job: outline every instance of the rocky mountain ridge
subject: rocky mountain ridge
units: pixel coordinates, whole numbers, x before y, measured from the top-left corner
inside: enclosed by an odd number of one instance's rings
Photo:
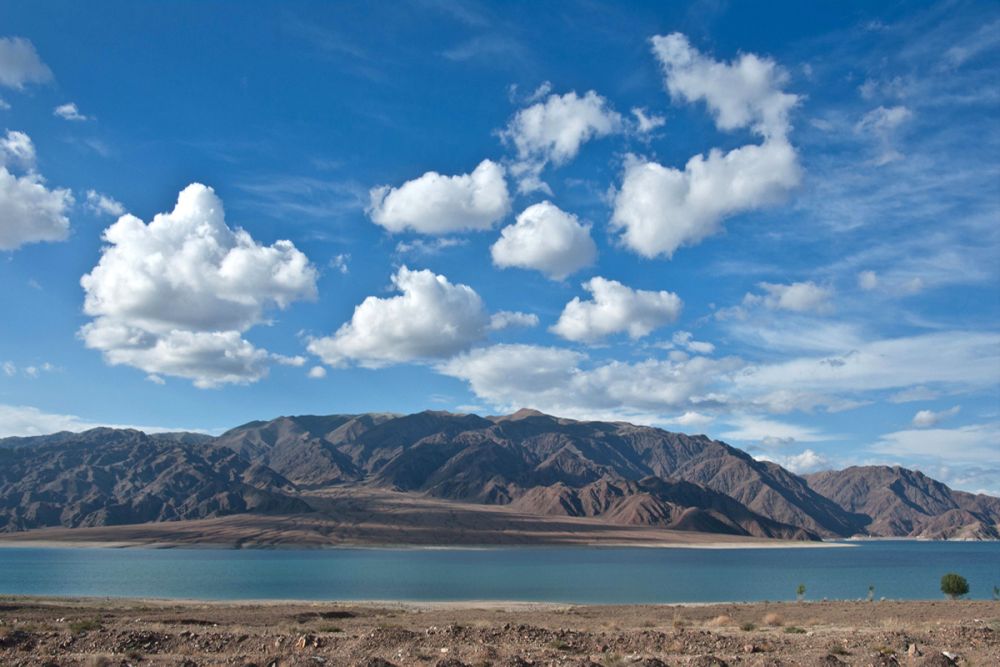
[[[745,452],[703,435],[691,436],[628,423],[573,421],[523,409],[511,415],[488,417],[440,412],[281,417],[242,425],[216,437],[179,433],[146,435],[137,431],[107,429],[0,440],[0,530],[20,530],[46,525],[83,526],[190,519],[250,512],[299,513],[312,511],[311,496],[326,489],[382,489],[444,500],[506,507],[528,515],[584,517],[615,524],[787,539],[842,538],[856,536],[998,539],[1000,499],[954,491],[920,473],[898,468],[852,468],[800,477],[771,462],[758,461]]]
[[[12,531],[51,526],[72,527],[127,524],[203,518],[248,512],[271,513],[311,512],[310,506],[296,496],[296,486],[267,467],[247,460],[234,452],[207,444],[177,442],[169,438],[157,439],[135,430],[96,429],[79,434],[57,434],[50,441],[23,439],[0,448],[0,531]]]
[[[804,476],[810,486],[849,511],[870,517],[870,522],[863,526],[862,534],[874,536],[901,536],[930,539],[1000,539],[1000,499],[984,495],[953,490],[919,471],[906,469],[898,466],[865,466],[817,473]]]

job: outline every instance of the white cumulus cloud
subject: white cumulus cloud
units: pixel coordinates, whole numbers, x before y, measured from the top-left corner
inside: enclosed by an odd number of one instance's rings
[[[231,229],[226,223],[222,202],[211,188],[193,183],[182,191],[172,212],[157,214],[149,224],[126,214],[104,231],[105,246],[98,264],[80,279],[85,292],[84,312],[95,319],[79,331],[87,346],[101,351],[108,363],[130,365],[150,373],[190,378],[199,388],[256,381],[266,374],[269,360],[282,362],[286,359],[257,348],[242,338],[242,332],[263,321],[269,308],[284,308],[296,300],[315,298],[317,272],[306,256],[287,240],[267,246],[258,243],[243,229]]]
[[[936,425],[942,421],[954,416],[960,411],[960,406],[954,406],[952,408],[936,412],[928,409],[918,411],[914,416],[911,423],[916,427],[921,428],[928,428]]]
[[[614,333],[625,332],[633,339],[641,338],[655,329],[675,321],[682,309],[682,301],[676,294],[665,291],[634,290],[617,281],[596,277],[581,285],[593,296],[591,300],[584,301],[577,297],[567,303],[558,321],[550,330],[566,339],[579,342],[594,342]]]
[[[469,286],[451,283],[446,277],[427,270],[411,270],[403,265],[392,278],[393,285],[401,294],[386,298],[370,296],[356,307],[351,320],[340,327],[332,336],[313,339],[309,344],[309,351],[331,366],[343,366],[352,361],[362,366],[375,368],[391,364],[417,360],[448,357],[467,348],[486,334],[490,324],[490,319],[478,294]]]
[[[27,39],[20,37],[5,37],[0,39],[0,85],[19,90],[23,89],[25,84],[36,83],[44,83],[52,80],[52,72],[41,60],[33,44]]]
[[[12,250],[29,243],[64,240],[68,237],[70,224],[67,214],[74,201],[69,189],[48,189],[45,180],[36,170],[36,152],[31,139],[23,132],[9,131],[0,140],[0,250]]]
[[[631,111],[635,119],[635,130],[641,135],[648,134],[666,124],[666,118],[660,115],[649,113],[646,109],[635,107]]]
[[[552,94],[545,99],[518,111],[501,134],[504,140],[512,144],[517,152],[517,160],[511,172],[519,180],[519,190],[524,193],[540,190],[548,192],[548,187],[540,179],[541,171],[549,164],[560,166],[574,159],[585,142],[621,131],[623,118],[610,107],[605,98],[591,90],[581,97],[574,91],[562,95]]]
[[[691,157],[682,170],[633,156],[627,158],[622,183],[615,196],[611,226],[621,231],[622,244],[644,257],[671,257],[679,247],[696,244],[721,230],[724,217],[779,202],[801,179],[796,151],[787,140],[789,111],[798,103],[798,97],[780,90],[788,78],[772,60],[747,53],[732,63],[720,63],[697,52],[682,34],[653,37],[653,51],[663,69],[667,89],[675,100],[691,102],[704,101],[720,129],[728,131],[747,127],[764,139],[761,145],[747,145],[725,152],[717,149]]]
[[[575,215],[562,211],[550,202],[547,201],[527,207],[517,218],[515,223],[502,229],[500,239],[492,246],[491,251],[494,265],[502,268],[513,267],[538,270],[553,279],[559,280],[593,263],[597,255],[596,246],[590,235],[590,227],[581,223]]]
[[[715,345],[709,342],[694,340],[692,333],[687,331],[678,331],[673,334],[671,345],[684,348],[690,352],[696,354],[711,355],[715,350]]]
[[[621,240],[627,248],[645,257],[663,256],[670,258],[678,248],[696,244],[721,230],[724,216],[755,209],[780,201],[799,182],[800,174],[795,151],[788,142],[775,140],[761,145],[747,145],[724,153],[713,148],[707,157],[699,154],[691,158],[682,170],[632,156],[626,161],[622,184],[615,195],[611,227],[621,231]]]
[[[766,308],[785,310],[799,313],[808,312],[822,312],[829,309],[829,299],[833,292],[828,288],[817,285],[811,281],[787,284],[779,284],[762,282],[757,285],[766,292],[763,296],[748,295],[750,303],[760,301]],[[749,302],[745,297],[744,303]]]
[[[57,106],[53,111],[53,115],[69,121],[77,121],[79,122],[91,120],[91,118],[85,115],[81,114],[76,104],[71,102]]]
[[[739,368],[738,360],[694,357],[680,361],[650,359],[635,363],[613,361],[593,364],[585,354],[562,348],[527,345],[498,344],[474,349],[438,364],[438,372],[466,381],[478,398],[499,410],[511,410],[528,405],[553,414],[586,419],[625,419],[643,423],[666,422],[679,410],[686,410],[712,402],[709,389],[719,376]]]
[[[771,461],[778,464],[796,474],[806,474],[829,469],[833,467],[833,462],[827,457],[810,449],[806,449],[799,453],[781,456],[767,455],[763,455],[756,457],[760,460]]]
[[[663,70],[666,86],[671,96],[690,102],[704,101],[720,130],[731,130],[747,127],[766,138],[783,137],[789,129],[789,111],[799,102],[799,96],[781,91],[789,77],[772,59],[746,53],[730,63],[719,62],[702,54],[680,32],[664,36],[655,36],[651,39],[653,51]]]
[[[490,320],[489,329],[495,331],[501,330],[514,327],[533,327],[538,326],[539,322],[538,316],[532,313],[526,313],[518,311],[499,311],[491,316]]]
[[[461,231],[490,229],[510,211],[510,199],[502,166],[489,160],[484,160],[469,174],[450,176],[429,172],[398,187],[384,186],[373,188],[370,193],[370,205],[367,211],[372,221],[394,233],[409,230],[425,234],[444,234]]]
[[[88,190],[86,193],[86,205],[92,212],[116,217],[120,217],[126,213],[125,206],[110,196],[100,193],[94,190]]]

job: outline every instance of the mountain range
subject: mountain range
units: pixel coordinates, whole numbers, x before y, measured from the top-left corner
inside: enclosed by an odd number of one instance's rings
[[[569,420],[522,409],[511,415],[492,417],[441,412],[283,417],[241,425],[217,437],[190,433],[147,434],[133,430],[101,428],[79,433],[0,439],[0,532],[14,532],[50,526],[91,527],[194,520],[237,515],[298,516],[333,512],[324,500],[334,493],[361,506],[382,492],[456,505],[509,510],[519,516],[588,520],[603,525],[646,527],[724,535],[793,540],[818,540],[859,536],[946,539],[1000,539],[1000,498],[955,491],[917,471],[897,467],[867,466],[801,476],[704,435],[687,435],[628,423]]]

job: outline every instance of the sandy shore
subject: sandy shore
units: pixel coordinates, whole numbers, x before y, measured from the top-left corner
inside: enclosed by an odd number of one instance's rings
[[[444,667],[479,666],[536,666],[787,665],[1000,665],[1000,604],[980,601],[767,603],[651,606],[577,606],[513,602],[455,603],[218,603],[139,600],[53,599],[0,597],[0,665],[186,665],[335,665],[375,667],[425,665]]]
[[[744,539],[736,542],[692,541],[680,541],[665,539],[661,541],[616,542],[588,542],[521,544],[444,545],[431,546],[402,543],[349,543],[322,545],[307,542],[300,544],[290,541],[277,545],[215,540],[207,536],[205,540],[144,540],[140,534],[130,539],[112,540],[92,539],[88,534],[65,536],[61,534],[62,529],[56,529],[62,539],[52,539],[46,529],[12,535],[0,535],[0,549],[9,548],[97,548],[114,549],[137,548],[160,549],[188,548],[243,549],[251,548],[272,549],[335,549],[339,548],[372,549],[451,550],[474,550],[523,547],[528,546],[570,546],[608,548],[663,548],[724,550],[806,548],[850,548],[856,545],[843,542],[812,542]]]

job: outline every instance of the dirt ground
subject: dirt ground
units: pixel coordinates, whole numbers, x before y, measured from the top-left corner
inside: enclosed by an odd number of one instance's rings
[[[903,602],[832,602],[721,604],[690,606],[572,606],[506,603],[391,604],[387,603],[214,603],[92,599],[76,600],[0,597],[0,665],[116,666],[121,665],[359,666],[374,667],[421,665],[450,667],[494,665],[498,667],[573,666],[761,665],[1000,665],[1000,603],[976,601]]]

